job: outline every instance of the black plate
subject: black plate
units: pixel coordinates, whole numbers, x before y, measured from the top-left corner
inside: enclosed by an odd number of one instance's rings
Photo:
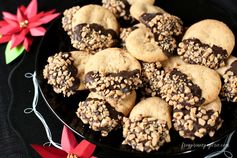
[[[237,128],[237,107],[232,103],[223,102],[222,118],[224,119],[223,125],[213,138],[206,137],[192,141],[181,138],[175,131],[171,131],[171,143],[166,144],[157,152],[152,152],[148,154],[133,150],[128,146],[121,145],[122,140],[122,130],[115,131],[109,134],[109,136],[104,138],[100,136],[100,132],[95,132],[90,129],[79,120],[75,114],[79,101],[85,99],[88,93],[87,91],[79,92],[75,95],[66,99],[61,95],[54,92],[52,88],[43,78],[42,72],[44,67],[47,63],[47,58],[52,55],[60,51],[69,51],[73,50],[70,43],[70,39],[61,27],[61,17],[56,19],[47,32],[39,48],[36,60],[36,66],[37,78],[44,98],[49,107],[53,112],[62,122],[73,130],[77,134],[103,148],[105,148],[111,151],[115,151],[129,155],[146,157],[162,155],[175,155],[188,153],[197,149],[197,144],[206,145],[210,145],[216,142]],[[217,5],[214,1],[200,0],[196,1],[184,0],[159,0],[159,6],[160,6],[169,12],[180,17],[184,22],[185,26],[188,26],[193,23],[203,19],[210,18],[218,19],[223,21],[229,25],[236,35],[237,23],[233,18],[234,16],[231,12],[223,10],[221,5]],[[196,148],[194,145],[191,149],[184,148],[183,144],[196,144]],[[87,1],[78,2],[80,6],[91,3],[95,1]]]

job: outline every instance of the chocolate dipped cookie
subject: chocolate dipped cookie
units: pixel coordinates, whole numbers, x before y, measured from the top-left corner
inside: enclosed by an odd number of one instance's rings
[[[114,129],[118,126],[119,126],[123,116],[127,116],[128,114],[131,110],[135,103],[136,97],[136,93],[134,90],[131,94],[120,100],[116,100],[109,98],[104,97],[92,92],[90,93],[85,101],[79,102],[78,108],[76,113],[79,118],[81,119],[84,124],[89,124],[89,126],[92,130],[96,131],[100,131],[102,136],[106,136]]]
[[[140,151],[144,151],[147,152],[156,151],[165,143],[167,143],[171,141],[170,139],[169,130],[171,127],[171,110],[168,104],[160,98],[156,97],[150,97],[152,98],[147,98],[138,103],[132,110],[128,119],[124,117],[123,122],[124,122],[123,129],[123,136],[125,139],[122,144],[126,144],[130,145],[133,149]]]
[[[85,66],[85,81],[86,85],[91,91],[96,92],[103,96],[115,98],[119,99],[124,97],[129,94],[134,90],[138,88],[141,84],[140,75],[141,71],[141,67],[139,62],[131,55],[125,50],[118,48],[108,48],[97,53],[90,58]]]
[[[215,69],[216,69],[225,65],[225,62],[232,52],[233,49],[235,44],[235,38],[233,33],[229,28],[227,25],[220,21],[211,19],[207,19],[198,22],[189,27],[184,36],[181,43],[179,43],[178,53],[186,63],[203,65],[210,68]]]

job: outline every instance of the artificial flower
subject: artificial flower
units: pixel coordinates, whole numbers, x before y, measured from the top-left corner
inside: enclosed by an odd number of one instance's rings
[[[54,147],[48,146],[42,146],[34,144],[30,145],[43,157],[41,158],[96,158],[92,156],[92,155],[96,147],[95,145],[85,140],[83,140],[78,144],[73,134],[68,128],[64,126],[61,139],[61,144],[62,150],[59,149]]]

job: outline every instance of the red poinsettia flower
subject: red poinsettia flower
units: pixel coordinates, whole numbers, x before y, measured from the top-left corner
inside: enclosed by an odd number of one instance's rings
[[[42,146],[34,144],[30,145],[43,157],[41,158],[96,158],[92,156],[92,155],[96,147],[95,145],[85,140],[82,141],[78,144],[72,132],[66,127],[64,127],[61,140],[61,144],[62,150],[59,149],[54,147],[46,146]]]
[[[17,9],[17,13],[18,14],[14,15],[8,12],[3,11],[2,13],[3,15],[3,19],[0,23],[0,43],[4,43],[10,41],[11,41],[11,48],[18,47],[16,46],[23,45],[24,47],[28,52],[32,42],[32,37],[35,36],[42,36],[44,35],[46,31],[44,27],[40,26],[40,25],[48,23],[59,15],[59,13],[55,13],[54,14],[55,10],[53,10],[45,12],[41,12],[37,14],[37,0],[32,0],[28,6],[27,7],[23,6],[21,6]]]

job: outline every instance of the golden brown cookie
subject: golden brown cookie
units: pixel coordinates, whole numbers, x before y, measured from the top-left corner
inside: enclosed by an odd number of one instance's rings
[[[189,63],[192,64],[197,64],[206,66],[213,69],[216,69],[225,65],[225,61],[232,52],[233,49],[235,44],[235,38],[233,32],[231,31],[227,25],[220,21],[211,19],[207,19],[196,23],[189,27],[184,36],[182,41],[179,45],[178,54],[182,57],[184,61]]]
[[[168,59],[168,56],[172,55],[176,47],[176,43],[175,39],[170,36],[166,36],[155,34],[154,34],[147,28],[138,28],[130,33],[126,39],[125,44],[126,42],[126,47],[127,49],[133,56],[142,61],[148,62],[152,62],[163,61]]]
[[[202,109],[203,108],[208,111],[209,110],[217,111],[217,112],[221,113],[222,104],[220,99],[218,96],[218,98],[213,101],[213,102],[206,104],[202,105]]]
[[[142,3],[149,4],[153,5],[155,2],[155,0],[127,0],[129,4],[134,5],[132,4],[138,3]]]
[[[135,19],[139,21],[140,20],[140,16],[144,14],[145,13],[165,13],[165,11],[161,8],[157,6],[155,6],[151,4],[147,3],[138,2],[133,4],[132,5],[130,8],[130,12],[131,16],[135,18]]]
[[[139,62],[131,55],[125,50],[118,48],[108,48],[97,53],[90,58],[85,67],[85,79],[86,85],[90,90],[98,93],[103,96],[115,98],[119,99],[120,97],[124,97],[132,92],[133,90],[138,88],[141,83],[140,76],[141,67]]]
[[[150,152],[156,150],[157,150],[165,143],[171,142],[170,141],[169,129],[171,128],[171,113],[169,105],[164,101],[160,98],[156,97],[152,97],[141,101],[133,108],[130,114],[129,118],[125,118],[123,119],[124,123],[123,128],[123,136],[125,139],[122,144],[127,144],[131,146],[132,148],[137,150],[140,151]]]
[[[164,69],[168,71],[170,69],[176,68],[177,66],[189,64],[185,62],[180,58],[182,57],[179,56],[172,56],[167,59],[169,60],[166,60],[161,63]]]

